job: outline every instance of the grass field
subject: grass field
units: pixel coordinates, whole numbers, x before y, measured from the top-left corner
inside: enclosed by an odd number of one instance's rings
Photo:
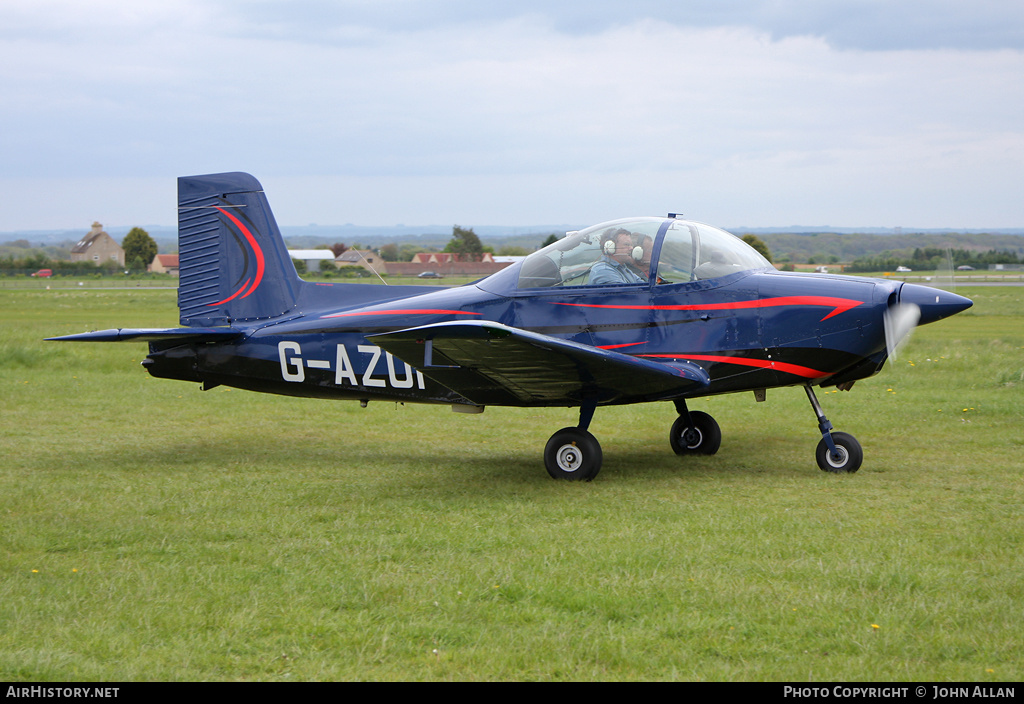
[[[847,393],[819,394],[832,423],[860,438],[866,458],[859,474],[824,474],[815,466],[816,422],[801,389],[770,390],[765,404],[746,394],[700,400],[692,407],[712,413],[723,427],[722,450],[714,457],[680,459],[670,451],[667,435],[675,414],[668,403],[599,410],[591,428],[604,448],[604,469],[593,484],[554,482],[544,472],[541,451],[553,430],[576,422],[576,411],[489,408],[483,416],[463,416],[439,407],[309,401],[152,379],[139,367],[145,344],[47,344],[42,337],[108,327],[172,327],[177,321],[174,290],[0,290],[0,680],[582,680],[1019,681],[1024,675],[1020,625],[1024,622],[1024,287],[959,288],[976,303],[968,312],[919,330],[896,364]]]

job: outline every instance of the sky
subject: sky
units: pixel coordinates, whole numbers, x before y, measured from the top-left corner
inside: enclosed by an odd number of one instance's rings
[[[175,225],[177,176],[243,170],[259,178],[281,225],[586,225],[614,218],[675,212],[722,227],[830,226],[991,228],[1024,226],[1024,4],[1018,0],[526,0],[498,3],[479,0],[89,0],[4,0],[0,5],[0,231],[88,228],[95,219],[107,226]]]

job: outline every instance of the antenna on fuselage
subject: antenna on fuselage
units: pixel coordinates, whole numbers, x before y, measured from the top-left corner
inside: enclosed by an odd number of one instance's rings
[[[387,281],[383,279],[383,278],[370,264],[362,254],[360,250],[356,249],[355,251],[358,256],[362,259],[366,267],[368,268],[383,282],[385,286],[389,285]]]

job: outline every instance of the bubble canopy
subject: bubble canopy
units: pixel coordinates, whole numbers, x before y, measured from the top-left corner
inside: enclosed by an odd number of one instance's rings
[[[675,218],[644,217],[610,221],[582,230],[568,233],[564,238],[528,256],[519,269],[518,288],[639,285],[664,285],[686,283],[717,278],[744,271],[771,268],[771,263],[749,245],[726,231],[703,224]]]

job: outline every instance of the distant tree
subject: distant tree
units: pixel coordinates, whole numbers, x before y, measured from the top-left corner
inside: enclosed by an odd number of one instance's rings
[[[137,262],[141,261],[143,270],[152,262],[156,255],[158,250],[157,244],[144,229],[135,226],[127,234],[122,243],[122,247],[125,253],[125,260],[133,269],[137,267]]]
[[[768,260],[769,262],[773,262],[773,257],[768,247],[765,242],[755,235],[751,234],[744,234],[741,239],[752,247]]]
[[[542,242],[541,247],[545,247],[558,241],[559,237],[554,233],[552,233]]]
[[[337,242],[330,246],[329,248],[333,253],[336,258],[349,249],[348,246],[343,243]]]
[[[437,251],[436,248],[430,247],[425,248],[416,244],[407,243],[400,245],[398,261],[403,262],[411,262],[416,254],[422,252],[432,252]]]
[[[379,254],[384,261],[395,262],[399,260],[399,249],[397,243],[389,243],[382,246],[379,250]]]
[[[484,248],[479,238],[475,233],[472,228],[465,228],[455,225],[453,228],[452,238],[446,246],[444,250],[446,252],[459,254],[461,259],[465,261],[480,261],[484,252]]]

